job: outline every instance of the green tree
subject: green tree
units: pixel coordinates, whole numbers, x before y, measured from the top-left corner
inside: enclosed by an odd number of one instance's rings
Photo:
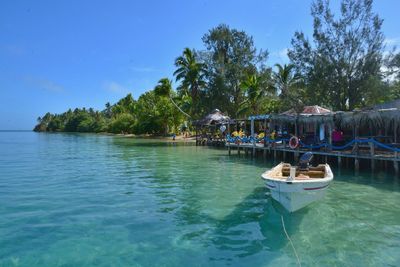
[[[275,64],[277,70],[273,74],[273,79],[274,85],[276,89],[279,94],[279,97],[281,101],[282,106],[286,109],[293,108],[300,113],[303,108],[304,104],[304,93],[301,87],[301,81],[300,76],[294,73],[294,65],[290,64],[288,65],[284,64],[283,66],[279,64]]]
[[[202,54],[203,61],[207,63],[207,79],[209,83],[207,90],[207,102],[211,106],[208,108],[213,108],[217,107],[228,112],[232,116],[237,116],[240,112],[240,107],[245,99],[245,92],[241,87],[242,81],[251,75],[257,74],[257,70],[261,70],[265,68],[265,63],[268,53],[256,50],[252,37],[248,35],[243,31],[239,31],[235,29],[230,29],[226,24],[221,24],[204,35],[202,39],[208,52]]]
[[[381,30],[382,20],[372,10],[372,0],[342,0],[340,7],[340,17],[336,18],[330,9],[329,1],[316,0],[312,3],[311,12],[314,23],[313,42],[309,41],[302,32],[296,32],[292,41],[292,47],[289,51],[288,55],[297,72],[303,76],[307,85],[307,95],[313,94],[313,100],[319,104],[324,104],[340,110],[350,110],[365,105],[365,96],[368,90],[374,90],[368,82],[375,77],[379,78],[381,73],[383,43],[384,37]]]
[[[164,78],[160,79],[157,85],[154,90],[155,94],[160,97],[167,97],[176,108],[184,115],[190,118],[190,115],[183,111],[176,103],[173,98],[173,92],[172,85],[172,81],[167,78]]]
[[[241,103],[240,108],[238,112],[240,114],[258,114],[260,105],[260,101],[262,101],[264,95],[262,94],[264,93],[261,87],[261,85],[259,81],[259,79],[256,74],[248,76],[245,80],[244,79],[241,83],[241,87],[245,92],[246,97],[244,101]]]
[[[109,126],[109,131],[113,133],[122,133],[124,134],[129,133],[133,133],[134,131],[135,123],[136,121],[133,115],[129,113],[121,113],[113,117]]]
[[[175,65],[177,68],[174,74],[176,77],[176,81],[181,81],[181,84],[178,89],[180,90],[183,95],[190,95],[192,102],[191,112],[192,116],[198,115],[199,111],[199,97],[200,91],[206,84],[205,78],[206,72],[206,65],[198,61],[194,52],[190,48],[185,48],[182,55],[175,59]]]
[[[153,90],[145,93],[140,96],[137,102],[137,111],[138,121],[136,131],[139,133],[162,134],[166,134],[172,131],[176,131],[179,125],[182,121],[182,114],[172,103],[168,97],[160,96]],[[164,89],[158,88],[160,94]]]

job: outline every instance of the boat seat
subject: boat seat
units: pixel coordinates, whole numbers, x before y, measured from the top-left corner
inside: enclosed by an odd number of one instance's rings
[[[319,164],[319,165],[314,167],[310,167],[309,170],[300,170],[297,166],[296,169],[296,178],[300,175],[304,176],[308,176],[310,178],[324,178],[325,176],[325,167],[323,164]],[[289,164],[284,164],[282,168],[282,176],[285,177],[289,177],[290,173],[290,169],[291,165]],[[300,179],[302,178],[300,177],[299,177]]]
[[[310,170],[308,171],[296,171],[296,176],[297,178],[300,174],[305,176],[309,176],[311,178],[324,178],[325,176],[325,172],[323,171],[318,171]],[[282,170],[282,176],[287,177],[289,177],[290,173],[290,170]]]

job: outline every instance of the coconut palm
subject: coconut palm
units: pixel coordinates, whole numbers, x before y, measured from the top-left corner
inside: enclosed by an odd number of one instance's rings
[[[261,84],[257,75],[250,75],[243,81],[242,81],[240,85],[242,90],[244,90],[247,97],[244,101],[240,103],[240,108],[238,112],[240,114],[246,114],[248,113],[257,114],[260,101],[261,101],[264,94],[264,93],[261,87]]]
[[[294,65],[290,64],[286,65],[275,64],[278,70],[273,73],[273,80],[276,88],[280,95],[279,95],[283,103],[296,110],[302,110],[304,105],[301,101],[301,96],[300,98],[301,91],[299,85],[301,80],[299,75],[294,73]]]
[[[173,99],[172,95],[173,93],[172,85],[172,81],[167,78],[164,78],[160,79],[157,85],[154,90],[155,94],[158,96],[162,97],[166,97],[170,99],[170,100],[173,104],[181,113],[190,118],[190,115],[189,115],[180,108]]]
[[[192,116],[197,110],[198,101],[199,95],[199,91],[206,85],[205,79],[206,69],[205,64],[198,62],[194,53],[191,49],[185,48],[182,55],[175,59],[175,65],[178,69],[174,72],[174,76],[176,76],[176,81],[181,81],[181,84],[179,88],[183,94],[191,95],[192,100]]]

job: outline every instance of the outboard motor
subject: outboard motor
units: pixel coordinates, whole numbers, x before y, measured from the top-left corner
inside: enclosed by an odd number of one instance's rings
[[[302,171],[308,171],[310,166],[310,163],[313,157],[313,154],[311,152],[307,152],[300,157],[299,162],[299,170]]]

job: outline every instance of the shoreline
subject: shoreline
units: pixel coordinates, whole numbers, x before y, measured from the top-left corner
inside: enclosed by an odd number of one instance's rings
[[[147,139],[160,140],[160,141],[171,142],[195,142],[196,140],[196,138],[192,136],[193,137],[189,137],[185,138],[182,136],[176,136],[175,140],[172,139],[172,136],[161,136],[145,135],[125,134],[110,134],[113,136],[117,136],[127,138]]]
[[[31,130],[26,132],[42,133],[59,134],[57,133],[72,134],[92,134],[97,135],[112,136],[126,138],[146,139],[150,139],[163,141],[168,142],[185,142],[183,143],[191,142],[191,143],[196,141],[196,137],[194,136],[184,138],[183,135],[177,135],[175,139],[176,140],[172,140],[172,136],[153,135],[147,134],[142,134],[138,135],[134,134],[119,134],[104,132],[94,133],[96,132],[49,132],[47,131],[43,132],[39,132],[33,131]],[[7,131],[9,132],[13,132],[14,131]],[[19,132],[20,131],[16,131],[14,132]]]

